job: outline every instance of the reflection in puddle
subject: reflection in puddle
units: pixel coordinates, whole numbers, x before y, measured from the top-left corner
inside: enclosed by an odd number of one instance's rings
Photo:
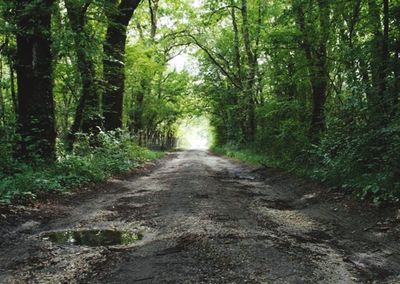
[[[53,232],[47,233],[42,236],[42,240],[48,240],[56,244],[62,245],[81,246],[86,246],[97,247],[102,246],[125,245],[130,244],[142,239],[142,235],[124,231],[100,230],[89,230],[87,231],[65,231]]]

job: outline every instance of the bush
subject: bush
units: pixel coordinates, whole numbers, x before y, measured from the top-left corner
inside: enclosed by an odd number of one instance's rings
[[[385,200],[397,200],[400,195],[400,158],[398,154],[400,150],[400,127],[398,123],[394,122],[386,126],[381,125],[378,127],[360,120],[349,123],[342,117],[330,120],[328,130],[322,139],[319,147],[314,149],[313,153],[316,157],[317,162],[314,167],[313,177],[332,185],[341,187],[347,190],[353,190],[362,198],[372,198],[376,201]]]
[[[266,163],[265,158],[265,156],[254,151],[250,149],[242,149],[235,147],[229,146],[223,147],[214,146],[211,150],[216,154],[228,156],[233,158],[236,159],[247,162],[254,165],[260,164],[264,164]]]
[[[309,149],[309,140],[307,136],[308,130],[308,124],[309,118],[304,110],[305,106],[297,101],[291,101],[274,99],[258,110],[258,114],[260,121],[255,144],[253,145],[253,149],[263,153],[267,158],[268,163],[274,166],[290,169],[298,169],[300,164],[302,169],[305,164],[307,153]]]
[[[16,162],[10,158],[6,160],[2,160],[0,176],[0,203],[9,203],[18,199],[34,199],[40,194],[48,192],[61,191],[65,191],[82,186],[103,181],[115,174],[119,174],[130,170],[143,164],[145,161],[160,158],[162,154],[145,149],[138,146],[134,143],[132,137],[125,133],[118,131],[109,133],[101,132],[97,137],[92,137],[85,135],[80,135],[72,153],[66,153],[63,148],[62,143],[58,142],[58,160],[52,165],[45,165],[39,162],[29,165]]]

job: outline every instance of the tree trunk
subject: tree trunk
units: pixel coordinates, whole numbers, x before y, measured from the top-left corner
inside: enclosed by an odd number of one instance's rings
[[[327,45],[329,37],[329,11],[328,0],[318,0],[319,12],[319,19],[321,34],[316,51],[315,60],[314,75],[312,80],[313,98],[313,109],[310,130],[311,138],[317,139],[318,137],[325,128],[325,105],[329,82],[329,77],[327,63]]]
[[[125,83],[124,65],[125,63],[125,48],[127,36],[127,28],[134,11],[142,0],[122,0],[121,2],[114,0],[108,0],[109,7],[106,12],[108,20],[108,24],[105,42],[103,46],[104,52],[103,68],[105,85],[105,92],[103,100],[104,120],[105,118],[104,125],[106,130],[113,130],[118,128],[122,128],[123,112],[123,102]]]
[[[301,46],[305,52],[305,56],[308,62],[309,66],[310,80],[312,92],[312,112],[309,135],[312,141],[318,142],[320,134],[325,128],[325,105],[329,82],[329,78],[327,62],[327,45],[329,37],[329,5],[327,0],[318,0],[319,21],[320,29],[319,37],[315,47],[311,45],[303,7],[299,4],[295,9],[297,9],[297,23],[302,34],[302,41]]]
[[[3,125],[7,124],[6,123],[5,118],[5,103],[3,93],[3,61],[1,57],[0,58],[0,120]]]
[[[151,27],[150,36],[152,41],[154,41],[157,32],[158,20],[158,16],[159,0],[148,0],[149,4],[149,8],[151,23]]]
[[[28,161],[35,158],[47,160],[53,160],[55,157],[55,141],[56,137],[53,92],[51,43],[50,39],[51,17],[51,11],[53,4],[53,0],[38,0],[34,2],[26,0],[19,0],[16,2],[17,28],[18,29],[16,38],[17,46],[16,65],[18,89],[18,133],[21,137],[17,153],[18,157]]]
[[[9,63],[10,81],[10,89],[11,95],[14,111],[17,115],[18,111],[18,105],[17,96],[15,88],[15,73],[13,65],[15,65],[14,64],[11,60]]]
[[[383,71],[382,78],[383,80],[380,92],[382,93],[384,105],[384,109],[386,113],[390,115],[392,113],[392,109],[394,101],[393,100],[393,96],[389,94],[388,89],[388,78],[390,67],[390,57],[389,46],[390,42],[389,35],[390,22],[389,7],[389,0],[383,0],[383,31],[382,54],[382,65],[383,63],[382,70]]]
[[[296,98],[296,85],[294,82],[293,78],[295,74],[295,67],[292,56],[291,58],[290,56],[287,66],[288,78],[290,78],[288,83],[287,84],[287,94],[288,100],[292,101],[293,100]]]
[[[241,86],[242,82],[242,74],[241,59],[240,50],[239,35],[239,31],[237,22],[236,18],[235,7],[231,7],[231,12],[232,24],[234,35],[234,61],[236,72],[236,79]],[[232,6],[233,6],[233,2],[232,1]]]
[[[355,32],[357,24],[360,20],[360,17],[362,5],[362,0],[356,0],[352,5],[352,12],[347,18],[346,22],[348,29],[348,42],[347,40],[349,50],[351,51],[347,59],[346,69],[350,70],[350,74],[349,78],[350,84],[354,86],[357,85],[359,80],[358,74],[365,71],[358,72],[357,61],[358,57],[355,51],[355,45],[354,40],[355,36]],[[352,96],[355,97],[358,93],[354,87],[352,90]],[[343,13],[343,19],[347,17],[345,13]]]
[[[389,26],[388,15],[389,9],[387,0],[384,0],[384,19],[383,32],[382,29],[382,25],[380,21],[380,13],[379,8],[375,0],[369,0],[368,3],[369,14],[372,26],[374,37],[372,42],[371,57],[371,68],[373,89],[368,99],[369,107],[372,115],[371,120],[377,122],[377,118],[383,118],[382,114],[384,115],[389,113],[388,106],[390,104],[387,95],[387,78],[389,55],[388,49],[389,33],[388,34]]]
[[[77,58],[77,65],[81,80],[82,86],[82,93],[75,112],[74,122],[70,130],[68,139],[71,147],[74,142],[76,133],[81,130],[84,133],[94,133],[98,132],[98,127],[101,127],[101,123],[99,103],[100,96],[98,87],[96,83],[95,74],[95,64],[88,51],[90,47],[86,44],[90,39],[87,34],[86,28],[87,22],[87,18],[86,14],[89,6],[89,2],[83,1],[78,2],[76,1],[66,0],[65,3],[67,9],[67,13],[71,29],[73,32],[75,51]]]
[[[394,103],[394,112],[398,112],[399,108],[400,100],[400,39],[398,39],[396,43],[395,52],[395,60],[393,66],[395,79],[394,82],[394,96],[395,94]]]
[[[394,101],[393,108],[394,106],[393,113],[398,115],[399,114],[400,106],[400,37],[399,33],[398,33],[393,45],[394,52],[393,67],[394,80],[393,89]],[[393,7],[393,16],[395,20],[393,29],[400,31],[400,3],[399,3]]]
[[[141,91],[139,91],[135,97],[136,101],[135,100],[135,105],[136,109],[133,110],[133,114],[134,118],[133,123],[134,129],[134,133],[141,136],[145,131],[145,127],[143,121],[144,102],[144,98],[151,92],[151,80],[148,78],[141,80]],[[146,44],[154,44],[155,38],[157,32],[159,0],[148,0],[150,20],[150,39]],[[139,144],[143,146],[143,140],[139,138]],[[143,37],[143,31],[139,34]]]
[[[242,0],[242,7],[241,7],[243,22],[243,39],[247,57],[247,75],[244,94],[245,93],[247,105],[247,125],[246,142],[253,142],[255,138],[256,126],[255,106],[254,97],[254,90],[256,71],[257,64],[257,60],[255,55],[252,50],[252,46],[250,38],[249,26],[247,4],[247,0]]]
[[[135,105],[133,122],[134,128],[134,133],[139,136],[141,132],[143,129],[143,106],[144,98],[146,90],[144,89],[143,89],[137,93],[136,98]],[[142,81],[142,88],[146,88],[145,87]]]

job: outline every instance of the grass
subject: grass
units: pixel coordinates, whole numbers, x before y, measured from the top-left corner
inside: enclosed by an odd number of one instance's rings
[[[247,163],[253,165],[265,165],[265,156],[254,151],[249,149],[238,149],[227,147],[212,147],[211,151],[217,154],[222,155],[236,159]]]

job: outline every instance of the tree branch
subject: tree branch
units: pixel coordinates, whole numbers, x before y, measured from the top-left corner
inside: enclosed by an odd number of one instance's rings
[[[211,51],[198,41],[196,37],[189,33],[186,35],[192,39],[193,39],[195,45],[196,45],[207,54],[210,59],[220,70],[229,80],[234,86],[240,90],[242,90],[242,86],[236,82],[235,78],[227,71],[224,67],[213,55]]]

